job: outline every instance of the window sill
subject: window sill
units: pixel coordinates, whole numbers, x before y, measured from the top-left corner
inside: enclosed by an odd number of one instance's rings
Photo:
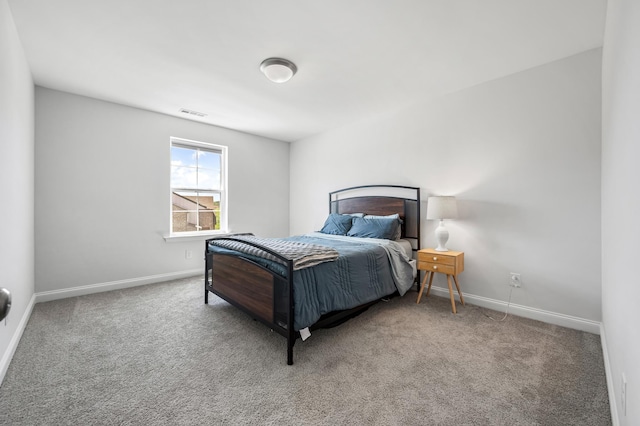
[[[163,239],[168,243],[184,242],[203,241],[209,238],[217,236],[226,236],[230,234],[229,232],[217,231],[219,232],[188,232],[176,234],[163,235]]]

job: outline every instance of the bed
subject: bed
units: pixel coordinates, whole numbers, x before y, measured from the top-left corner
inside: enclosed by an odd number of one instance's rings
[[[212,238],[205,241],[205,265],[204,300],[207,305],[210,291],[287,338],[287,365],[293,365],[293,346],[298,338],[306,338],[314,329],[335,325],[362,312],[381,299],[396,294],[403,295],[415,282],[415,262],[412,255],[420,246],[420,188],[394,185],[367,185],[342,189],[329,193],[329,214],[320,232],[279,239],[262,239],[249,234],[239,234]]]

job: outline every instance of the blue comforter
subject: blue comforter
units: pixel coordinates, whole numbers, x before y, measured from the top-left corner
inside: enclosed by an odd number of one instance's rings
[[[306,235],[285,238],[288,240],[331,247],[338,251],[339,255],[337,260],[294,271],[294,330],[300,330],[313,324],[324,314],[338,310],[349,309],[391,294],[397,291],[402,295],[413,285],[414,270],[409,259],[399,245],[393,241],[364,238],[345,237],[314,233]],[[274,262],[243,255],[282,275],[286,277],[286,269]],[[210,245],[209,250],[224,252],[229,251]]]

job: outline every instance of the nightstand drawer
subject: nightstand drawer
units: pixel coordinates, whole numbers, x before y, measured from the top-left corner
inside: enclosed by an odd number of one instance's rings
[[[448,265],[441,263],[435,263],[431,262],[419,261],[418,264],[418,269],[427,271],[438,272],[451,275],[456,274],[455,267],[454,265]]]
[[[448,265],[455,265],[456,257],[443,255],[427,253],[419,253],[419,261]]]

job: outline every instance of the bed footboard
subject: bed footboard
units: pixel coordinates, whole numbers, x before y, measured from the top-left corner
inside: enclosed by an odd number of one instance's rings
[[[293,273],[293,262],[282,259],[287,266],[288,274],[286,278],[248,259],[234,255],[212,252],[208,250],[210,240],[206,240],[205,245],[205,277],[204,300],[207,305],[209,292],[213,293],[235,306],[280,334],[287,338],[287,365],[293,365],[293,347],[299,334],[294,330]],[[256,244],[247,243],[263,250],[281,259],[280,255]],[[231,236],[223,239],[234,240]]]
[[[232,300],[259,318],[270,323],[274,322],[274,276],[259,266],[233,256],[212,254],[212,263],[210,287],[213,292],[228,300]]]

